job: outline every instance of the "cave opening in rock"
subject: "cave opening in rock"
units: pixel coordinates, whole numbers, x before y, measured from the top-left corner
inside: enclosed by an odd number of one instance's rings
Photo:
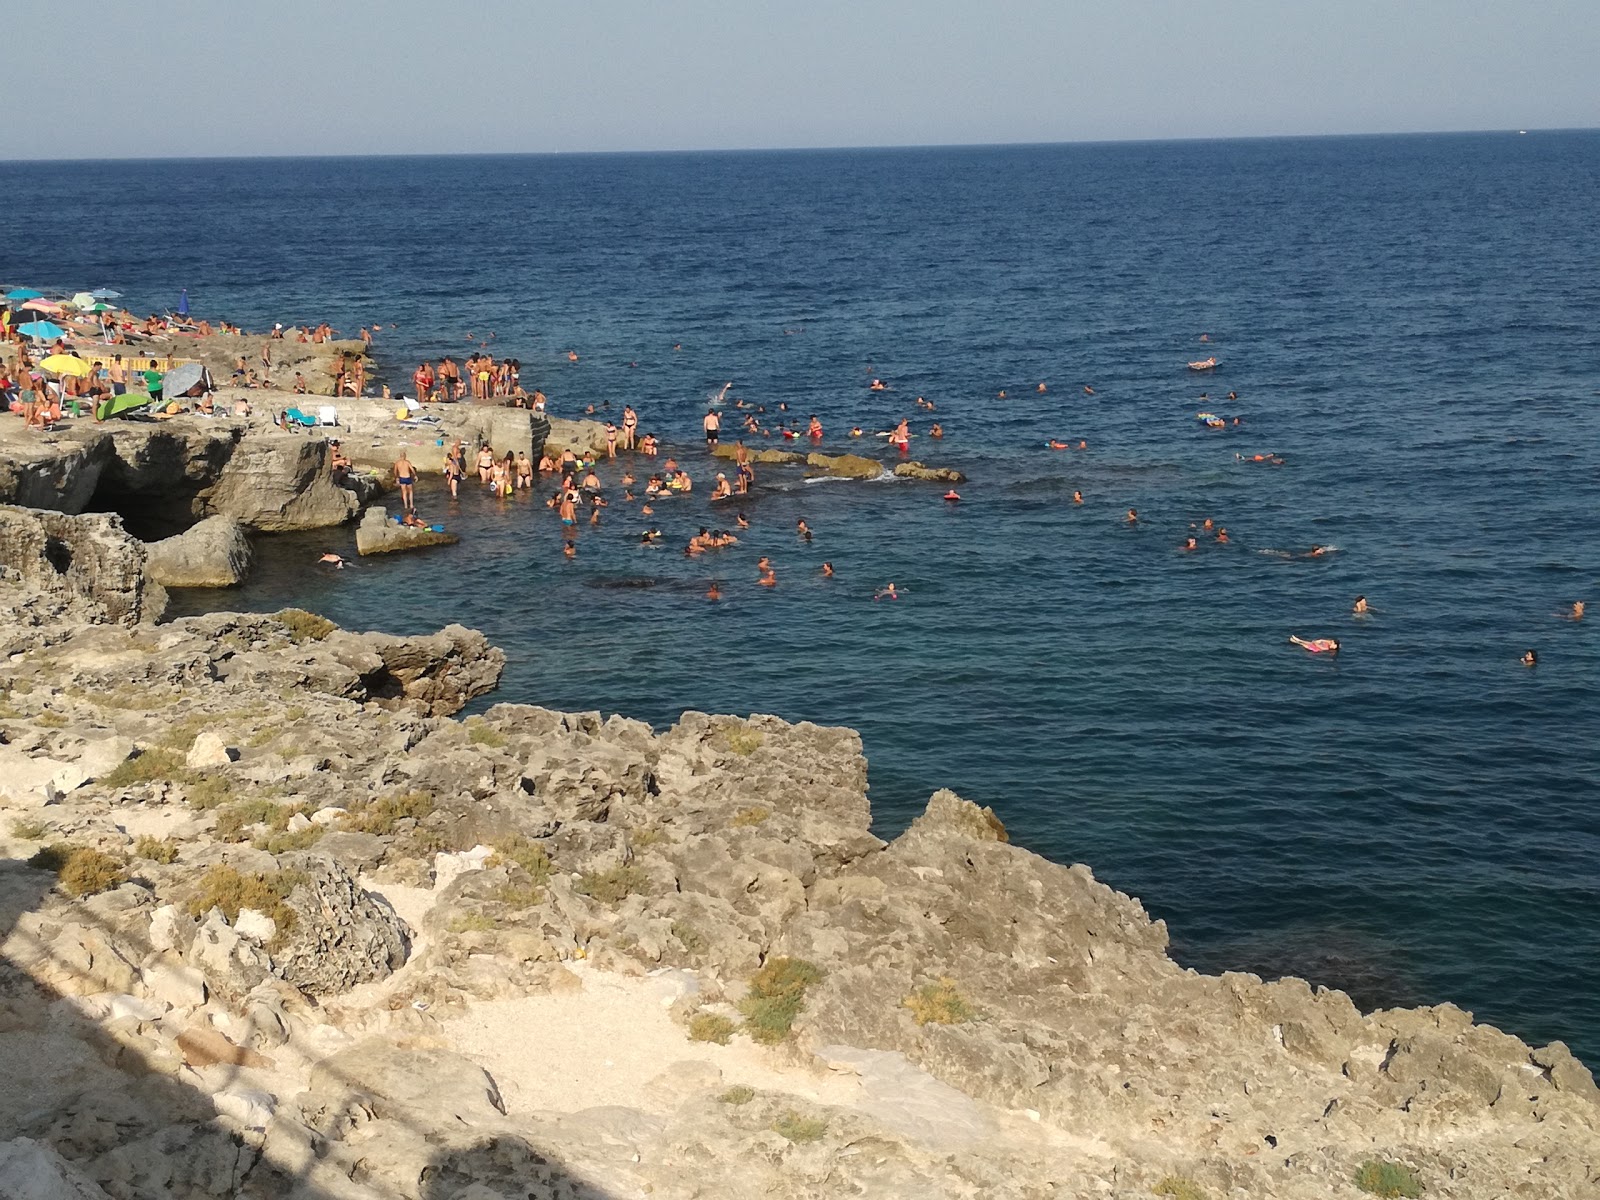
[[[100,481],[85,511],[117,514],[128,532],[143,542],[152,542],[184,532],[200,520],[195,511],[195,490],[176,487],[158,490],[132,490],[108,471]]]

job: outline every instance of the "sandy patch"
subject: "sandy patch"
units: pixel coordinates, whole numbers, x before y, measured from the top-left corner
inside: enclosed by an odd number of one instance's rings
[[[511,1116],[541,1110],[571,1112],[602,1105],[638,1106],[650,1096],[645,1085],[670,1066],[687,1061],[708,1064],[720,1071],[723,1084],[790,1093],[826,1105],[852,1105],[861,1095],[860,1081],[854,1076],[777,1065],[771,1052],[739,1036],[728,1046],[692,1041],[667,1013],[682,987],[672,976],[636,978],[599,971],[581,962],[568,964],[582,986],[568,991],[511,1000],[474,1003],[466,1014],[442,1020],[442,1030],[458,1051],[488,1069],[496,1080]]]

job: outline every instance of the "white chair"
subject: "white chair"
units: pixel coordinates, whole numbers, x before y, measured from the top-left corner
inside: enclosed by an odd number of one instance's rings
[[[323,426],[339,427],[339,422],[336,406],[324,405],[318,408],[318,425]]]

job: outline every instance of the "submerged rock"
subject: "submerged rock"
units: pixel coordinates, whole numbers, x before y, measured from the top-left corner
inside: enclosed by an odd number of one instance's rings
[[[898,463],[893,467],[893,474],[898,477],[926,481],[954,483],[966,482],[967,477],[960,471],[952,468],[932,467],[914,461]]]
[[[805,461],[809,467],[822,470],[833,476],[860,479],[875,479],[884,473],[883,464],[877,460],[850,454],[832,456],[816,453],[806,455]]]
[[[441,545],[455,544],[458,540],[456,536],[431,529],[403,525],[389,518],[386,507],[376,506],[366,512],[356,531],[357,550],[361,556],[389,553]]]

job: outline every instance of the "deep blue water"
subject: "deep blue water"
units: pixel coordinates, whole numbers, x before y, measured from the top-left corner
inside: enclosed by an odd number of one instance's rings
[[[646,428],[692,448],[706,395],[732,379],[734,396],[823,418],[834,451],[851,423],[884,430],[925,394],[949,436],[913,442],[913,455],[969,473],[959,508],[926,484],[811,482],[765,473],[744,543],[707,561],[633,544],[646,520],[618,499],[569,564],[550,513],[535,504],[425,495],[424,509],[464,533],[457,549],[320,576],[305,568],[313,545],[350,543],[348,531],[268,542],[259,578],[234,596],[190,595],[188,605],[305,605],[350,625],[417,632],[454,619],[483,629],[511,656],[500,698],[670,721],[683,709],[773,712],[862,730],[879,824],[892,833],[941,785],[996,808],[1021,844],[1084,863],[1168,921],[1182,962],[1303,973],[1375,1003],[1454,1001],[1535,1042],[1560,1037],[1600,1061],[1600,790],[1597,631],[1555,615],[1576,599],[1595,599],[1600,319],[1600,134],[1564,133],[932,150],[641,156],[0,164],[0,185],[29,232],[0,262],[7,283],[122,289],[137,308],[166,307],[186,285],[196,310],[262,328],[274,320],[394,323],[377,347],[395,374],[490,331],[561,414],[634,402]],[[710,516],[700,493],[656,512],[675,547]],[[1233,542],[1180,552],[1190,524],[1212,516]],[[1289,633],[1343,639],[1337,661],[1288,646]],[[1204,432],[1199,409],[1244,414],[1242,428]],[[774,557],[779,588],[753,586],[760,553]],[[1282,468],[1238,465],[1235,452],[1282,454]],[[1338,546],[1315,562],[1260,552]],[[1222,367],[1202,378],[1182,366],[1211,352]],[[874,604],[873,589],[892,578],[907,598]],[[1043,448],[1056,435],[1089,440],[1083,453]],[[710,478],[701,450],[684,455],[703,490]],[[720,607],[700,597],[711,576],[725,581]],[[793,536],[800,515],[817,531],[809,547]]]

